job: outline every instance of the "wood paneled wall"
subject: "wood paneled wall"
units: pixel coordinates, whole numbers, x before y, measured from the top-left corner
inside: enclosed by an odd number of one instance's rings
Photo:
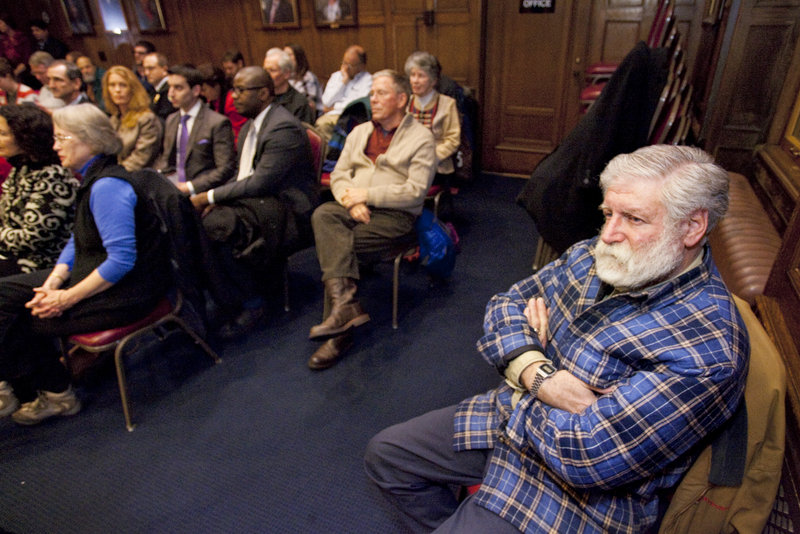
[[[588,65],[598,62],[620,62],[639,40],[646,40],[660,0],[603,0],[593,2],[592,24],[589,47],[587,54]],[[702,10],[705,5],[705,0],[675,0],[674,4],[677,27],[682,39],[682,43],[687,51],[686,60],[690,73],[700,37],[700,25],[702,21]]]
[[[132,63],[132,45],[139,39],[148,39],[173,62],[219,62],[224,52],[232,48],[242,51],[248,64],[260,65],[268,48],[298,41],[306,51],[313,70],[323,83],[331,73],[339,69],[343,52],[351,43],[359,43],[367,49],[369,71],[385,68],[402,69],[407,56],[416,49],[428,50],[439,58],[446,74],[479,91],[481,51],[481,0],[358,0],[358,26],[334,29],[315,27],[313,10],[314,0],[297,0],[300,22],[300,29],[265,29],[261,21],[259,0],[160,0],[168,32],[140,34],[131,16],[127,16],[130,31],[118,36],[104,32],[95,0],[88,0],[94,17],[95,36],[70,37],[60,0],[0,0],[0,10],[10,13],[19,26],[27,30],[27,22],[48,12],[51,22],[51,33],[63,39],[70,47],[84,51],[104,66]],[[424,10],[435,5],[435,24],[426,27],[421,20]],[[131,13],[131,0],[122,0],[127,13]]]

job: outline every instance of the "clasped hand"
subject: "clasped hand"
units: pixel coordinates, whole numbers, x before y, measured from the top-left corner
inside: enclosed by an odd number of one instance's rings
[[[370,222],[370,211],[366,204],[368,198],[367,189],[361,188],[347,188],[341,199],[341,204],[348,210],[351,217],[357,221],[366,224]]]
[[[597,400],[596,394],[604,394],[612,392],[615,388],[597,388],[587,384],[565,370],[560,370],[543,382],[537,393],[537,398],[550,406],[573,413],[581,413]],[[546,347],[548,338],[549,316],[549,311],[543,298],[530,298],[523,312],[529,324],[537,334],[542,347]],[[530,387],[535,375],[538,365],[534,364],[521,373],[521,380],[526,389]]]
[[[68,309],[70,305],[66,298],[66,290],[54,288],[43,287],[34,288],[34,297],[24,305],[30,309],[32,316],[44,319],[49,318],[58,317],[62,315],[64,311]]]

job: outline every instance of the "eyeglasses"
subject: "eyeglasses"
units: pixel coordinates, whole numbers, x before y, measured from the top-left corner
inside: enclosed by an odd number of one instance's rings
[[[232,89],[232,93],[235,97],[246,91],[260,89],[265,87],[267,86],[264,85],[260,86],[244,87],[240,87],[234,86]]]
[[[73,139],[73,136],[70,135],[56,134],[53,137],[54,141],[61,143],[65,141]]]

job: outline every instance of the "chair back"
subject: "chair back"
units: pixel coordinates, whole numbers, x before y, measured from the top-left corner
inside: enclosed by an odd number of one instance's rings
[[[327,146],[321,134],[311,125],[304,122],[303,125],[307,134],[311,148],[314,169],[317,182],[319,182],[322,171],[322,165],[325,158]]]
[[[674,9],[670,0],[662,1],[662,6],[660,7],[652,26],[647,42],[648,46],[652,48],[662,47],[674,24]]]

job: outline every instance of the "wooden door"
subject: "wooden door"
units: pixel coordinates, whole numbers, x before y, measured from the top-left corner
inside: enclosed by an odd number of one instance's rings
[[[577,0],[552,0],[555,10],[551,13],[520,13],[521,0],[486,1],[486,43],[483,67],[484,77],[482,166],[483,170],[528,175],[543,157],[552,151],[577,120],[583,61],[582,56],[587,47],[591,3]]]

